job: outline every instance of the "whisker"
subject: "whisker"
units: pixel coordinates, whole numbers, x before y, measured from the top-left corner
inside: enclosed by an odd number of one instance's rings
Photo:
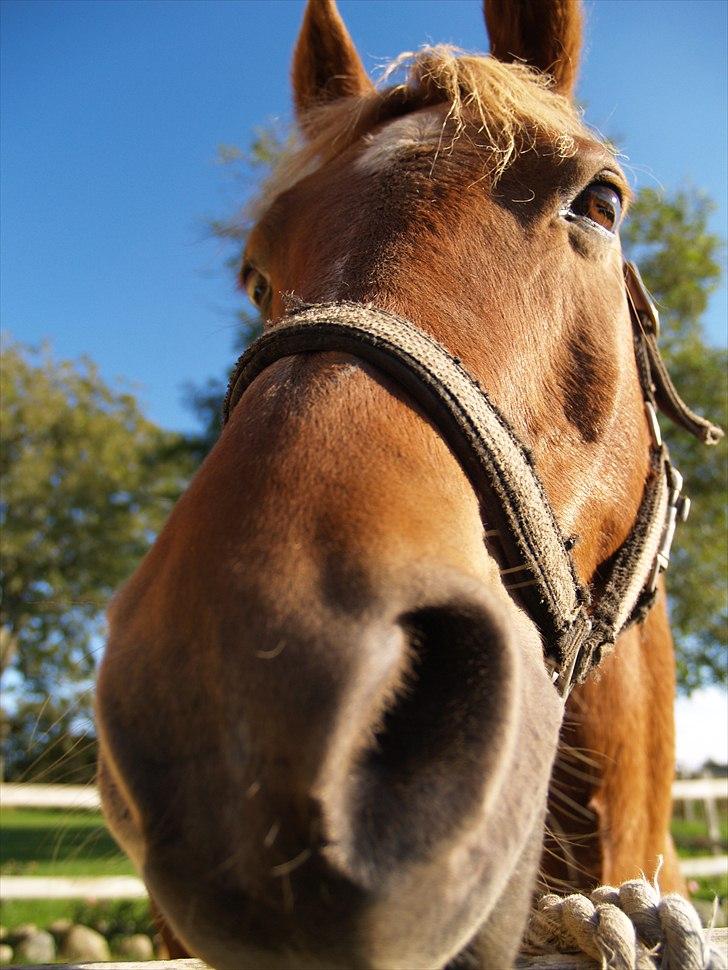
[[[83,741],[89,742],[75,754],[78,754],[91,748],[95,744],[95,740],[90,742],[85,735],[79,735],[68,750],[64,752],[49,765],[47,766],[33,778],[33,782],[37,783],[45,776],[71,755]],[[64,735],[42,753],[45,754],[60,740],[64,740],[67,735]],[[27,778],[27,771],[23,776]]]
[[[555,819],[553,817],[549,819],[548,834],[556,843],[563,856],[563,862],[567,869],[569,879],[576,885],[579,873],[579,866],[572,848],[572,844],[566,838]],[[544,848],[548,851],[545,843]]]
[[[311,850],[307,848],[298,853],[295,857],[288,861],[271,867],[271,874],[278,877],[288,876],[296,869],[305,863],[311,856]]]
[[[86,780],[88,775],[90,766],[86,762],[79,765],[73,765],[60,774],[54,769],[53,784],[63,784],[73,780],[77,776],[81,775],[81,780],[79,784],[87,788],[92,787],[94,783]],[[95,745],[95,741],[90,741],[88,745],[72,752],[70,750],[66,755],[70,758],[75,758],[91,750]],[[38,783],[37,778],[43,778],[46,769],[33,778],[33,783]],[[63,761],[64,756],[58,759],[59,763]]]
[[[35,723],[28,743],[28,749],[31,748],[34,740],[44,712],[51,699],[50,694],[44,700],[36,717]]]
[[[64,732],[50,744],[45,748],[41,752],[21,774],[17,779],[18,783],[25,782],[30,778],[34,781],[44,776],[52,767],[56,766],[62,762],[64,757],[68,757],[74,746],[54,761],[51,766],[46,766],[35,778],[31,774],[33,770],[49,752],[68,737],[68,733]],[[78,740],[85,740],[86,736],[80,735]]]
[[[559,747],[559,755],[563,754],[573,758],[598,769],[602,768],[604,756],[601,752],[591,749],[574,746],[562,741]],[[600,760],[598,761],[588,757],[589,754],[597,756]]]
[[[525,564],[515,566],[500,570],[500,575],[506,575],[521,571],[530,569],[531,567]]]
[[[553,829],[557,824],[551,815],[546,826],[546,834],[555,842],[562,854],[552,849],[544,842],[543,851],[567,868],[569,876],[566,880],[556,876],[549,876],[540,869],[539,876],[546,887],[550,888],[558,884],[567,889],[573,891],[581,881],[578,877],[586,877],[589,881],[594,878],[593,874],[578,862],[571,848],[572,843],[565,836],[561,836]]]
[[[285,648],[287,644],[285,640],[281,639],[272,650],[261,650],[256,652],[255,656],[259,659],[272,660],[279,656]]]
[[[594,774],[589,774],[578,769],[569,764],[567,761],[562,759],[558,755],[554,763],[555,767],[575,778],[595,785],[600,780],[598,775]]]
[[[246,846],[242,845],[236,848],[231,854],[218,865],[211,868],[209,872],[210,877],[216,877],[232,870],[246,854],[247,850]]]
[[[505,588],[508,591],[515,590],[519,589],[533,586],[538,584],[537,578],[532,580],[514,584],[506,585]]]
[[[591,810],[580,804],[562,791],[552,785],[550,789],[550,794],[558,801],[572,808],[577,814],[583,818],[594,819],[596,814]]]
[[[277,819],[271,826],[264,838],[264,846],[267,848],[271,848],[275,841],[280,831],[280,823]]]

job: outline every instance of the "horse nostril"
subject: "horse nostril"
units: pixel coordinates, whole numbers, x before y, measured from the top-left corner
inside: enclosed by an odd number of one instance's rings
[[[384,716],[383,724],[376,735],[377,745],[368,758],[381,770],[405,771],[418,768],[421,760],[432,761],[447,756],[455,746],[466,744],[473,729],[487,732],[494,713],[488,701],[492,696],[494,681],[502,680],[506,659],[498,646],[501,635],[497,625],[485,611],[469,604],[421,609],[401,617],[401,624],[407,635],[410,653],[410,666],[399,694]]]
[[[399,690],[386,708],[372,743],[361,758],[356,775],[355,793],[351,801],[356,853],[385,865],[422,854],[427,846],[445,837],[483,804],[486,790],[492,785],[501,740],[507,736],[509,697],[513,688],[515,653],[498,609],[466,601],[421,609],[401,616],[400,623],[407,635],[410,663]]]

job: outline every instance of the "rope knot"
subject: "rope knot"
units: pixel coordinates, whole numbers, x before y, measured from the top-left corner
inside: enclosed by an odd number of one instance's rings
[[[532,912],[522,946],[523,954],[584,953],[605,970],[728,970],[727,956],[711,945],[697,912],[688,900],[676,893],[660,894],[657,884],[642,878],[623,883],[620,887],[600,886],[589,895],[573,894],[566,897],[550,894],[541,896]]]

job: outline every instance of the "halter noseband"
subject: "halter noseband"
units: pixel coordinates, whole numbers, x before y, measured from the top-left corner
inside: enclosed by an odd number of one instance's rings
[[[405,319],[372,306],[345,302],[305,306],[282,320],[251,344],[235,365],[223,407],[223,425],[247,387],[268,366],[279,359],[304,352],[344,351],[369,362],[404,388],[428,416],[459,461],[480,500],[482,513],[488,527],[483,536],[508,569],[529,579],[512,585],[543,638],[545,660],[563,697],[594,668],[626,627],[643,619],[655,599],[658,577],[667,567],[677,520],[687,518],[689,500],[681,494],[682,478],[670,462],[657,419],[657,409],[707,444],[716,444],[724,432],[690,410],[675,391],[657,347],[659,316],[634,264],[624,265],[627,300],[632,322],[637,363],[651,437],[650,466],[641,504],[630,534],[612,557],[597,600],[576,577],[570,543],[564,539],[529,452],[474,377],[440,343]]]

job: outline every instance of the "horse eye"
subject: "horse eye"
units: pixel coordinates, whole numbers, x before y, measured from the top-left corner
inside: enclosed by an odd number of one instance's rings
[[[264,274],[251,264],[246,264],[242,270],[241,276],[243,285],[250,300],[258,309],[266,311],[272,295],[272,291],[270,283],[268,279]]]
[[[571,204],[570,209],[576,215],[585,217],[610,232],[616,232],[621,218],[622,206],[620,194],[614,187],[602,182],[595,182],[586,187]]]

